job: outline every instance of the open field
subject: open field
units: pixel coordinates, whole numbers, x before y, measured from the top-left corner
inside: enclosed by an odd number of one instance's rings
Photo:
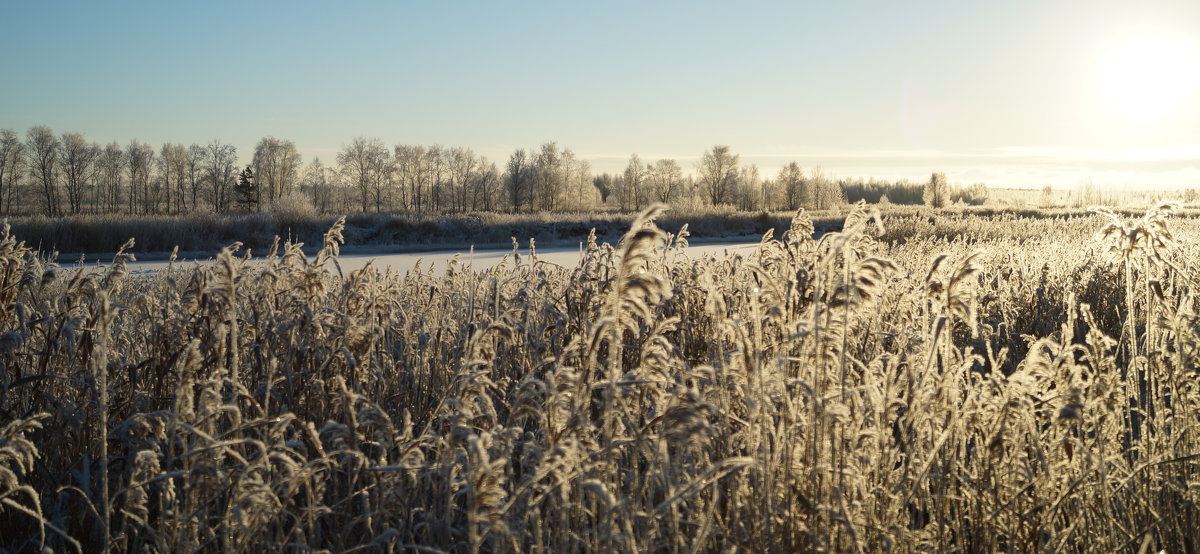
[[[225,250],[214,266],[133,277],[120,257],[105,272],[87,275],[46,262],[10,235],[0,243],[0,547],[12,550],[277,551],[718,551],[734,545],[750,551],[1196,551],[1200,493],[1200,331],[1195,310],[1200,223],[1164,207],[1140,213],[897,211],[876,219],[859,205],[818,239],[806,213],[764,239],[753,254],[695,260],[677,254],[687,242],[654,226],[654,211],[637,218],[619,246],[588,242],[583,261],[566,269],[528,257],[479,271],[459,266],[403,273],[331,270],[347,227],[335,223],[312,262],[290,243],[259,264]]]

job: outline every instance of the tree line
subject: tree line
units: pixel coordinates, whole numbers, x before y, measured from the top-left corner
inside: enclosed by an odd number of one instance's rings
[[[0,214],[178,214],[245,211],[300,210],[328,213],[404,211],[426,213],[493,211],[524,212],[582,211],[606,207],[633,211],[655,202],[689,206],[726,205],[745,210],[829,209],[850,201],[943,205],[954,200],[981,204],[988,196],[984,185],[951,191],[942,174],[934,174],[929,183],[836,180],[817,168],[803,168],[791,161],[772,176],[763,176],[755,164],[744,164],[728,146],[716,145],[704,152],[688,173],[676,159],[645,161],[633,153],[623,171],[597,174],[571,150],[549,141],[536,148],[517,148],[499,165],[467,148],[417,145],[388,145],[376,138],[357,137],[343,146],[329,166],[317,157],[305,164],[293,141],[266,136],[256,143],[248,164],[242,167],[236,147],[216,140],[203,144],[164,143],[158,147],[132,139],[128,144],[89,142],[81,133],[57,133],[39,124],[22,135],[8,129],[0,130]]]

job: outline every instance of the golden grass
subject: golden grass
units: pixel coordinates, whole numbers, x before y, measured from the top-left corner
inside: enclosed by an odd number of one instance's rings
[[[657,208],[641,215],[617,248],[591,240],[578,267],[560,268],[524,254],[483,272],[453,265],[443,274],[420,268],[401,275],[371,267],[344,275],[336,263],[342,222],[327,233],[321,253],[310,261],[295,244],[278,245],[264,263],[251,263],[232,246],[210,267],[127,277],[121,257],[103,274],[56,268],[6,233],[0,243],[0,547],[16,551],[284,551],[724,551],[1072,551],[1197,550],[1200,458],[1197,311],[1193,291],[1200,227],[1158,211],[1133,224],[1112,213],[1044,223],[969,215],[948,236],[929,231],[927,217],[880,218],[858,206],[842,231],[813,240],[812,223],[800,212],[781,239],[767,235],[754,255],[692,260],[685,256],[686,231],[671,237],[654,226]],[[1126,247],[1112,237],[1137,227],[1154,249]]]

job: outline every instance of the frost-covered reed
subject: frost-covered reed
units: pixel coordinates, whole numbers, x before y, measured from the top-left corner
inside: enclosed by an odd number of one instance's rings
[[[345,222],[330,228],[311,259],[294,243],[277,244],[264,264],[249,264],[243,251],[230,246],[214,266],[135,278],[124,273],[124,254],[105,273],[58,268],[5,232],[0,240],[0,547],[15,551],[526,551],[985,551],[1196,551],[1200,456],[1200,334],[1194,291],[1200,228],[1158,208],[1135,222],[1111,212],[1057,222],[1056,233],[1031,232],[1020,219],[965,216],[939,235],[924,216],[883,217],[857,205],[841,230],[816,237],[807,213],[797,213],[779,239],[769,232],[753,255],[694,260],[678,255],[688,236],[660,231],[661,207],[642,213],[616,248],[590,239],[578,267],[563,268],[523,253],[483,272],[453,264],[443,273],[420,268],[400,275],[372,267],[344,274],[336,262]]]

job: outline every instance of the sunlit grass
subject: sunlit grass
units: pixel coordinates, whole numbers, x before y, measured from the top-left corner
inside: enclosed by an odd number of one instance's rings
[[[209,268],[172,268],[153,277],[128,277],[121,261],[99,273],[57,268],[8,235],[0,244],[0,424],[0,546],[14,550],[279,551],[295,548],[383,551],[718,551],[735,545],[753,551],[1194,551],[1200,462],[1194,260],[1200,240],[1196,221],[1150,214],[1174,239],[1156,252],[1162,263],[1111,257],[1112,239],[1094,236],[1107,225],[1138,225],[1122,214],[1026,217],[1018,213],[896,212],[873,215],[860,205],[832,232],[817,234],[806,213],[765,237],[754,255],[694,260],[676,254],[687,239],[660,231],[663,214],[643,213],[616,247],[590,239],[576,268],[563,268],[524,254],[482,272],[458,266],[397,274],[371,267],[343,275],[336,256],[349,224],[340,221],[321,238],[315,259],[286,243],[255,265],[231,247]]]

